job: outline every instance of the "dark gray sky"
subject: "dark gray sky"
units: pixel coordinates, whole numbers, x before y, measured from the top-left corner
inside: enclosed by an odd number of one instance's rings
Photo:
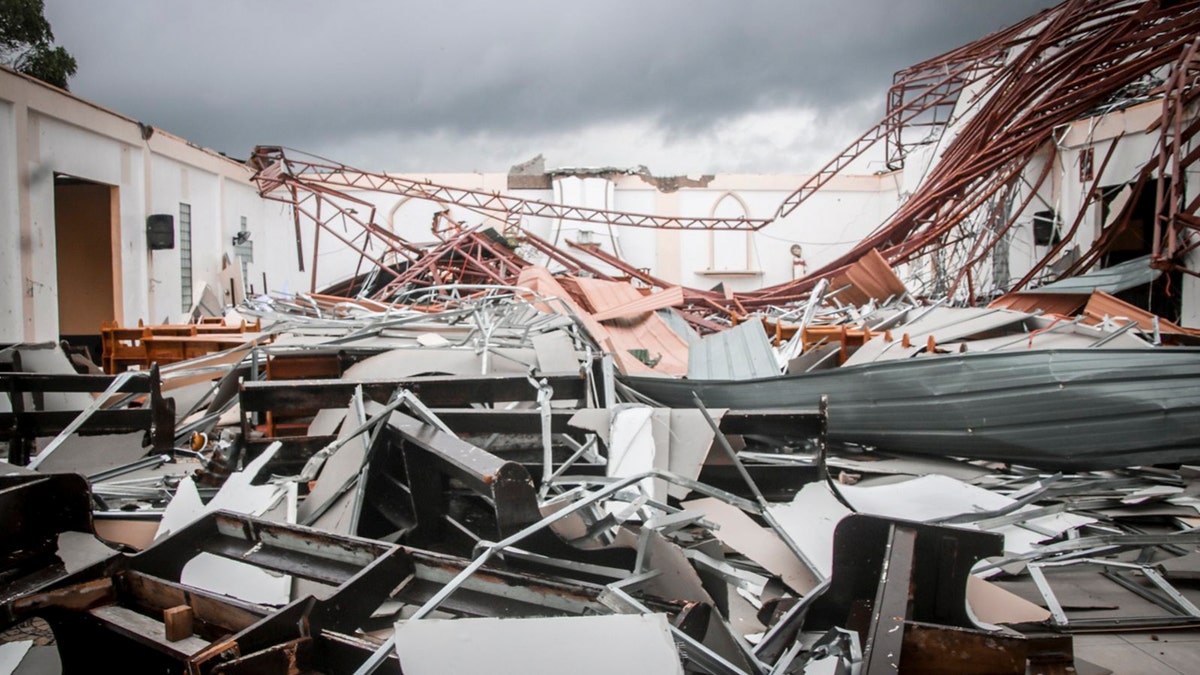
[[[540,152],[551,166],[646,164],[657,173],[814,171],[880,118],[893,72],[1004,27],[1055,3],[1048,0],[641,0],[327,1],[295,0],[46,0],[46,11],[59,44],[75,55],[80,67],[70,86],[74,93],[205,146],[244,158],[256,144],[278,144],[315,152],[361,168],[400,171],[501,171]]]

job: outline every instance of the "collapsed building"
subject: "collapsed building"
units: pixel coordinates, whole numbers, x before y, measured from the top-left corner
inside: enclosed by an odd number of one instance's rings
[[[208,300],[187,307],[192,323],[104,326],[101,373],[29,329],[0,352],[9,396],[0,417],[9,460],[0,490],[5,515],[0,623],[31,635],[47,625],[58,648],[12,640],[4,646],[21,669],[54,657],[66,673],[91,667],[98,649],[119,645],[124,669],[211,673],[537,671],[761,673],[816,672],[1104,672],[1188,662],[1187,642],[1155,641],[1161,660],[1131,641],[1089,642],[1086,632],[1195,630],[1200,509],[1193,493],[1200,439],[1195,148],[1199,2],[1067,1],[1024,22],[896,74],[884,119],[763,215],[717,178],[671,179],[616,169],[547,171],[533,163],[479,186],[367,171],[281,147],[258,147],[237,179],[286,216],[254,234],[289,281],[251,294],[248,262],[233,264]],[[887,159],[860,242],[814,255],[811,269],[796,269],[797,251],[756,238],[818,226],[800,218],[851,162],[882,142]],[[704,249],[703,275],[685,273],[684,261]],[[705,194],[709,210],[684,211],[687,195]]]

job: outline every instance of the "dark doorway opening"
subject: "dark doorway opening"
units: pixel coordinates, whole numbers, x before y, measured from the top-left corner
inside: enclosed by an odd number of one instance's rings
[[[55,176],[55,234],[58,296],[59,338],[74,348],[86,348],[93,362],[100,363],[102,349],[100,331],[102,322],[110,322],[120,315],[120,221],[118,191],[117,187],[60,174]]]

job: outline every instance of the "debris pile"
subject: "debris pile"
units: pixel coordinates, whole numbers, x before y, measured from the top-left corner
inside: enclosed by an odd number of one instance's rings
[[[87,668],[91,643],[118,640],[128,668],[199,672],[357,672],[441,672],[479,667],[480,651],[447,649],[464,641],[487,646],[487,663],[549,672],[562,662],[530,658],[533,649],[591,664],[598,673],[654,662],[656,672],[756,673],[895,668],[905,672],[965,672],[964,659],[988,672],[1024,673],[1031,664],[1079,667],[1069,636],[1077,629],[1191,626],[1200,622],[1189,595],[1200,520],[1189,468],[1173,471],[1132,466],[1197,461],[1199,351],[1185,346],[1194,333],[1121,315],[1056,317],[1002,308],[953,308],[891,292],[896,279],[866,262],[839,287],[792,309],[702,337],[675,311],[679,292],[644,293],[628,283],[522,268],[519,285],[414,286],[392,303],[324,295],[264,296],[238,310],[263,330],[234,349],[143,371],[79,376],[55,346],[16,348],[5,353],[24,371],[4,374],[14,395],[5,512],[32,515],[10,521],[4,560],[4,624],[42,617],[52,626],[65,670]],[[601,635],[622,648],[596,652]]]
[[[1195,3],[1069,1],[1020,25],[899,74],[887,118],[782,206],[781,217],[874,141],[887,139],[894,163],[922,152],[903,131],[920,124],[934,128],[928,177],[888,223],[837,263],[795,282],[746,293],[681,288],[588,244],[554,245],[523,228],[523,218],[570,219],[627,226],[755,230],[768,220],[669,217],[584,209],[370,173],[278,148],[259,147],[253,159],[262,196],[291,206],[298,232],[305,221],[360,255],[360,268],[344,282],[307,293],[267,293],[228,310],[227,317],[179,326],[104,327],[104,374],[74,362],[55,344],[0,349],[0,436],[8,455],[0,475],[0,629],[49,624],[56,644],[0,643],[0,663],[41,664],[53,654],[66,673],[93,669],[98,648],[119,656],[123,670],[226,674],[519,671],[746,673],[969,673],[1102,672],[1073,639],[1082,632],[1200,627],[1200,335],[1143,301],[1163,278],[1186,273],[1196,202],[1184,203],[1183,182],[1159,186],[1150,255],[1088,272],[1137,219],[1118,206],[1091,248],[1067,260],[1057,242],[1016,285],[994,273],[992,251],[1037,189],[1021,187],[1058,126],[1140,93],[1165,100],[1164,140],[1149,165],[1183,171],[1195,159],[1178,108],[1194,101]],[[435,243],[418,246],[379,226],[364,190],[457,205],[488,219],[474,228],[434,215]],[[969,93],[978,106],[953,121],[939,112]],[[1125,203],[1136,202],[1155,169],[1142,169]],[[1167,78],[1135,90],[1147,72]]]

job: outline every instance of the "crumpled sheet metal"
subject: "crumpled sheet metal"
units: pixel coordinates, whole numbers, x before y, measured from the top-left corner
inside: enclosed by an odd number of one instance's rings
[[[1174,348],[1147,350],[1068,350],[945,355],[850,367],[768,379],[717,382],[628,377],[624,380],[637,392],[660,404],[681,407],[690,405],[693,390],[707,406],[741,409],[817,406],[822,395],[829,396],[829,438],[901,452],[985,459],[1046,468],[1097,469],[1200,460],[1200,349]]]

